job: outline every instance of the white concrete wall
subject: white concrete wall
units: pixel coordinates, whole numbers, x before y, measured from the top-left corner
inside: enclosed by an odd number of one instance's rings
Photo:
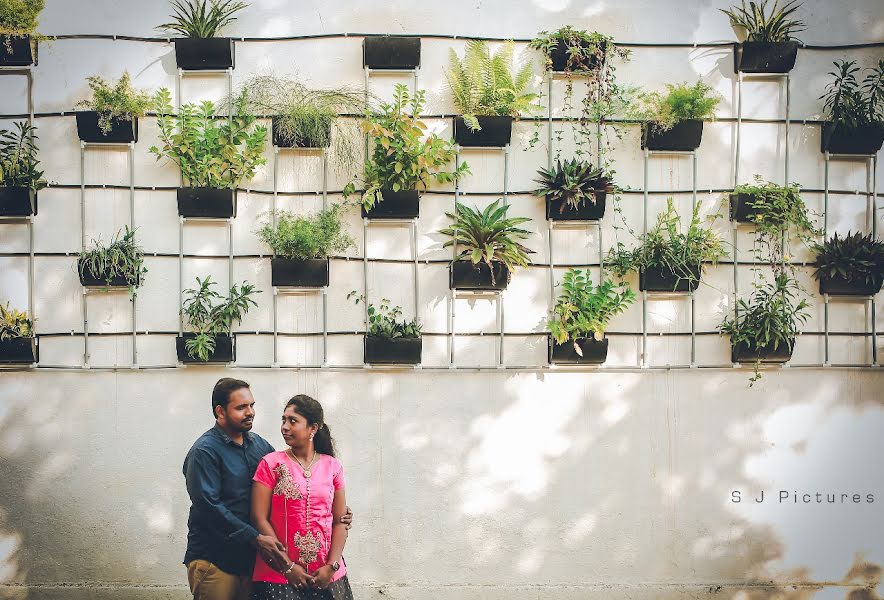
[[[241,368],[273,361],[270,335],[239,337],[240,368],[131,371],[131,335],[90,337],[92,371],[0,372],[0,598],[180,598],[186,596],[182,566],[187,504],[179,463],[193,439],[209,425],[208,396],[214,380],[228,373],[252,381],[260,404],[257,430],[279,446],[275,415],[286,397],[303,390],[324,402],[348,472],[348,493],[357,518],[346,552],[358,598],[665,598],[840,598],[877,581],[884,558],[884,482],[879,471],[882,380],[880,370],[798,369],[768,372],[750,391],[745,370],[635,371],[641,347],[641,307],[637,304],[614,323],[610,356],[611,372],[474,371],[372,372],[334,368],[325,372]],[[475,35],[524,38],[566,24],[607,32],[623,42],[700,43],[732,40],[721,2],[467,3],[315,4],[256,0],[229,33],[246,38],[352,32]],[[53,186],[42,193],[35,227],[37,332],[76,334],[41,339],[41,363],[79,367],[83,361],[82,296],[73,264],[80,245],[79,190]],[[127,68],[140,88],[174,87],[176,66],[170,44],[89,39],[42,43],[33,89],[36,113],[68,112],[87,91],[86,76],[116,77]],[[237,83],[256,72],[296,73],[315,84],[362,83],[360,38],[237,43]],[[618,68],[621,81],[650,88],[701,77],[723,94],[717,117],[735,117],[736,88],[729,48],[634,48],[632,62]],[[150,36],[167,15],[166,2],[48,1],[40,30],[47,35],[85,33]],[[545,364],[544,322],[551,300],[546,267],[519,270],[503,297],[508,333],[504,351],[508,366]],[[806,1],[802,39],[812,45],[856,44],[884,40],[884,10],[878,0],[861,0],[846,6]],[[882,56],[882,48],[801,51],[791,82],[791,119],[816,119],[831,60],[850,57],[867,66]],[[146,285],[139,291],[138,330],[177,330],[178,257],[149,256]],[[706,213],[716,212],[733,178],[734,123],[708,123],[698,157],[698,184]],[[80,185],[79,150],[73,116],[37,117],[45,173],[54,186]],[[328,329],[355,332],[363,327],[361,311],[345,295],[362,286],[363,229],[355,211],[347,220],[357,243],[351,262],[333,260]],[[138,189],[134,217],[147,252],[178,254],[178,226],[173,191]],[[207,272],[226,284],[226,232],[222,226],[187,224],[184,253],[185,285]],[[740,174],[782,179],[782,125],[755,123],[743,125]],[[27,306],[27,228],[0,224],[0,301]],[[241,195],[233,251],[240,256],[268,253],[254,235],[259,215],[271,206],[272,172],[268,164]],[[428,92],[427,114],[452,114],[443,74],[449,47],[462,48],[462,41],[424,39],[420,83]],[[107,238],[129,221],[128,190],[88,189],[86,236]],[[817,125],[790,129],[790,179],[811,190],[824,187]],[[733,282],[729,265],[709,269],[696,299],[696,329],[711,333],[730,307]],[[735,488],[751,496],[762,489],[875,495],[874,504],[812,505],[730,503]],[[448,305],[444,263],[420,264],[421,316],[426,332],[446,333]],[[425,196],[417,228],[420,260],[445,260],[441,235],[453,194]],[[255,281],[264,292],[239,329],[253,332],[273,329],[268,258],[235,259],[234,278]],[[412,315],[411,266],[372,262],[368,295],[389,297]],[[157,129],[145,118],[136,150],[135,183],[140,187],[177,186],[178,170],[147,153]],[[665,191],[691,188],[690,160],[654,157],[650,170],[651,218],[664,206]],[[547,149],[523,149],[534,125],[517,123],[508,189],[526,193]],[[89,297],[90,332],[128,332],[131,308],[124,295]],[[468,194],[503,190],[501,159],[494,153],[471,152],[467,199],[486,203],[494,197]],[[125,153],[90,149],[85,165],[87,184],[128,185]],[[784,118],[784,99],[776,82],[746,82],[743,117]],[[597,262],[598,239],[590,232],[556,232],[553,251],[557,264]],[[321,330],[321,305],[310,297],[279,302],[280,331]],[[285,155],[280,161],[280,190],[318,190],[320,175],[315,159]],[[512,214],[531,216],[533,260],[549,262],[542,202],[525,193],[512,195]],[[865,227],[866,199],[858,194],[830,196],[829,232]],[[648,304],[650,333],[688,333],[691,325],[685,301]],[[651,366],[682,365],[690,360],[690,336],[650,336],[647,349]],[[634,130],[613,151],[620,185],[642,189],[642,159]],[[175,363],[173,337],[154,334],[138,337],[139,365],[146,367]],[[408,238],[394,229],[378,228],[367,243],[370,258],[409,258]],[[495,332],[491,303],[458,301],[458,332]],[[462,337],[457,340],[458,365],[494,365],[496,337]],[[862,363],[871,360],[869,337],[830,337],[832,363]],[[837,332],[869,330],[869,316],[860,304],[832,303],[830,327]],[[318,338],[280,338],[280,363],[317,363],[321,347]],[[862,162],[833,162],[829,187],[838,190],[865,190],[867,173]],[[329,361],[334,367],[362,363],[360,335],[330,336]],[[26,113],[24,78],[1,78],[0,116]],[[727,363],[727,339],[705,334],[696,339],[700,365]],[[183,99],[215,98],[224,91],[219,78],[187,77]],[[801,336],[792,364],[820,364],[824,358],[821,335]],[[813,306],[808,332],[823,330],[823,307],[809,268],[801,272]],[[424,366],[447,366],[445,336],[425,337]],[[641,228],[641,195],[624,195],[623,209],[633,227]],[[320,201],[312,194],[279,197],[284,206],[307,211]],[[396,77],[378,77],[373,89],[387,95]],[[610,211],[601,228],[605,244],[615,239]],[[808,205],[821,211],[822,193],[806,193]],[[434,119],[432,127],[448,134],[451,121]],[[679,207],[687,213],[691,194],[678,194]],[[339,190],[344,175],[335,174],[329,187]],[[751,275],[741,268],[741,291]],[[729,224],[716,225],[729,238]]]

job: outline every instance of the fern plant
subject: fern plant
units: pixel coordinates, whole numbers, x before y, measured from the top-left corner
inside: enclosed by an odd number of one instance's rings
[[[640,97],[636,112],[637,116],[642,120],[652,123],[654,128],[659,131],[665,131],[670,129],[680,121],[692,119],[702,119],[712,116],[721,98],[713,91],[711,87],[701,81],[697,81],[693,86],[685,83],[666,85],[667,91],[665,95],[659,92],[644,93]]]
[[[768,0],[762,0],[758,3],[750,1],[748,9],[745,0],[741,0],[741,6],[728,9],[719,9],[730,18],[732,24],[746,29],[749,42],[784,42],[796,39],[792,34],[805,29],[804,24],[801,20],[790,18],[801,5],[799,0],[787,0],[782,7],[778,6],[780,0],[774,0],[769,13],[767,8]]]
[[[539,186],[533,193],[537,196],[546,197],[552,201],[561,201],[560,212],[562,214],[567,206],[577,211],[585,202],[596,203],[596,194],[611,189],[610,178],[601,167],[596,168],[575,158],[569,161],[558,161],[555,167],[551,169],[542,168],[538,170],[539,177],[534,180]]]
[[[172,5],[174,12],[171,22],[158,26],[157,29],[192,38],[214,38],[222,28],[236,20],[235,14],[248,6],[246,2],[231,0],[173,0]]]
[[[99,117],[98,124],[101,131],[105,134],[110,133],[113,119],[128,121],[144,116],[151,103],[151,96],[143,91],[133,88],[130,75],[127,70],[116,83],[110,84],[99,76],[91,76],[87,80],[92,92],[92,98],[78,103],[76,107],[97,112]]]
[[[817,254],[814,277],[819,280],[827,280],[838,278],[879,289],[884,281],[884,242],[874,239],[871,233],[864,235],[860,232],[848,233],[845,237],[839,237],[837,233],[822,244],[815,242],[812,247]]]
[[[229,335],[234,324],[239,324],[251,306],[258,306],[251,296],[260,292],[255,286],[244,281],[238,286],[233,284],[226,298],[212,288],[217,284],[208,276],[204,279],[196,278],[198,287],[184,290],[185,298],[182,309],[188,329],[197,335],[186,341],[185,347],[190,357],[204,361],[208,360],[216,345],[216,336],[220,334]]]
[[[15,122],[13,130],[0,130],[0,185],[7,187],[27,187],[36,191],[45,188],[47,183],[43,176],[43,172],[38,168],[36,127],[30,125],[26,122]]]
[[[88,272],[110,285],[115,277],[123,277],[128,285],[130,294],[134,298],[136,294],[136,290],[143,282],[143,277],[148,271],[144,264],[143,250],[135,240],[135,231],[127,226],[121,239],[119,231],[108,245],[104,246],[99,241],[93,240],[94,248],[81,251],[78,262],[81,278]]]
[[[34,333],[33,321],[26,311],[20,311],[11,307],[8,301],[5,306],[0,305],[0,341],[5,341],[18,338],[24,338],[33,337]]]
[[[556,343],[560,345],[572,341],[578,356],[583,354],[577,340],[591,337],[599,342],[604,339],[604,333],[611,318],[625,311],[636,299],[636,293],[625,283],[616,284],[610,280],[605,280],[598,286],[593,286],[587,272],[572,268],[567,270],[559,286],[563,289],[553,309],[554,316],[546,323]]]
[[[884,59],[880,59],[876,67],[865,68],[866,75],[860,84],[857,78],[862,71],[855,61],[833,61],[836,71],[828,73],[834,79],[826,86],[824,94],[820,97],[824,102],[825,118],[838,126],[850,129],[872,125],[884,126]]]
[[[383,299],[378,307],[370,303],[367,308],[368,320],[368,330],[367,335],[388,339],[405,338],[416,338],[421,336],[422,328],[416,318],[409,321],[400,318],[403,310],[398,306],[391,306],[389,299]],[[356,305],[365,301],[365,297],[354,290],[347,295],[347,299],[353,299]]]
[[[449,50],[449,67],[446,71],[446,77],[455,105],[462,114],[464,121],[472,131],[481,130],[477,116],[517,116],[521,113],[530,113],[540,108],[535,102],[537,94],[526,91],[531,80],[533,65],[529,61],[516,68],[513,64],[514,42],[506,42],[492,55],[485,40],[469,40],[466,45],[465,56],[461,60],[454,49]]]
[[[276,225],[267,222],[259,231],[258,235],[262,241],[272,247],[276,256],[302,260],[327,257],[334,252],[342,252],[354,245],[354,240],[344,229],[341,220],[343,205],[338,204],[309,216],[302,216],[283,211],[278,211]]]

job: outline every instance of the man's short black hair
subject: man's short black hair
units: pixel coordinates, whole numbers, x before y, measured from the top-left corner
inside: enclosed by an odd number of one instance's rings
[[[212,394],[212,413],[213,417],[217,418],[215,407],[220,406],[226,409],[230,398],[230,394],[239,389],[246,388],[250,388],[250,385],[245,381],[232,378],[222,378],[217,381],[214,387]]]

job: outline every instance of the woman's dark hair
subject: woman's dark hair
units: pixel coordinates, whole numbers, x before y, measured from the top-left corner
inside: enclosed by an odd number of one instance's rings
[[[316,452],[329,455],[335,457],[334,443],[328,426],[324,421],[324,412],[320,403],[313,398],[304,394],[298,394],[291,398],[287,403],[285,408],[294,407],[295,411],[306,419],[309,425],[318,424],[319,428],[316,433],[313,441]]]

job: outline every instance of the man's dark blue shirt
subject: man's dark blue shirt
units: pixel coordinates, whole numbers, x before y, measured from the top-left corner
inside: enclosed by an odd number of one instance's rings
[[[242,445],[236,443],[217,424],[195,441],[185,459],[183,469],[191,504],[188,522],[188,542],[183,564],[199,559],[207,560],[225,572],[235,575],[252,575],[256,550],[252,543],[259,533],[250,523],[250,499],[252,478],[261,459],[267,454],[275,450],[268,442],[255,433],[244,432]]]

